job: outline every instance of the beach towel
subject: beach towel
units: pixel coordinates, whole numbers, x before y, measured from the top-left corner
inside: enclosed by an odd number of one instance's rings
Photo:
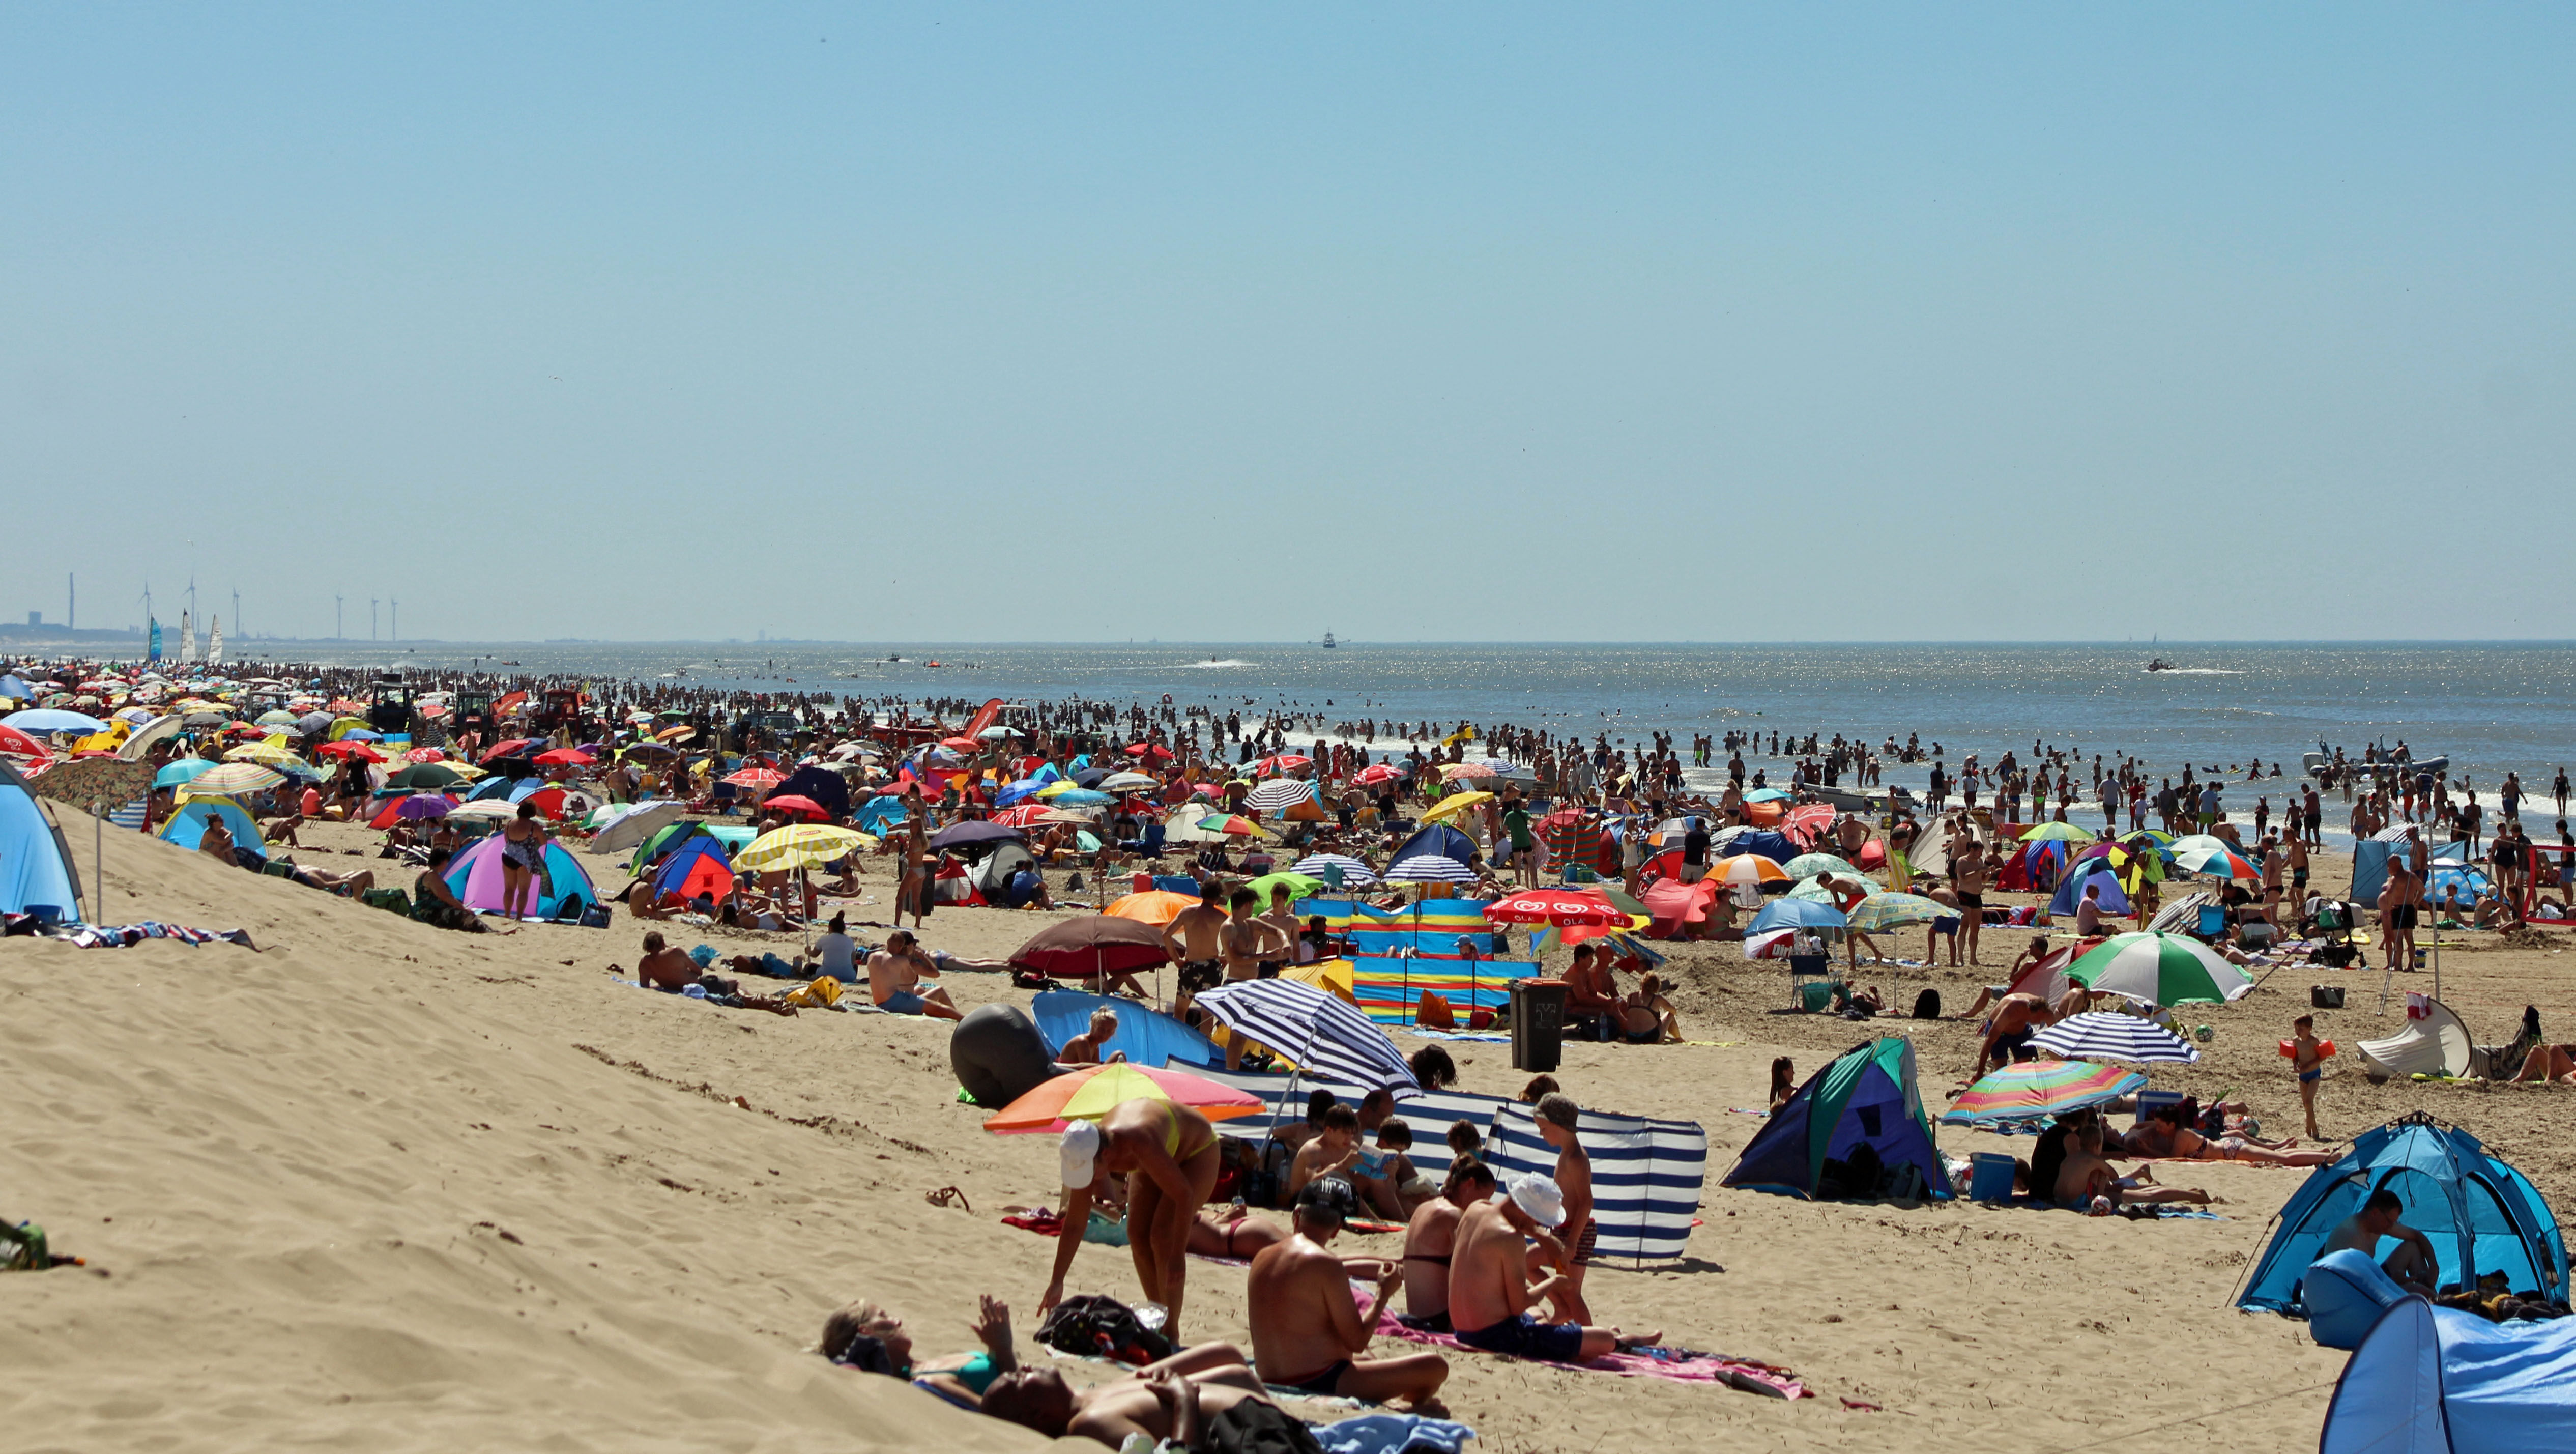
[[[1312,1431],[1317,1442],[1329,1454],[1461,1454],[1466,1441],[1475,1437],[1474,1431],[1463,1424],[1415,1415],[1370,1414],[1315,1427]]]
[[[1605,1372],[1623,1377],[1648,1377],[1688,1383],[1723,1384],[1750,1393],[1789,1401],[1810,1395],[1801,1382],[1787,1369],[1764,1363],[1691,1350],[1659,1348],[1609,1354],[1587,1363],[1561,1363],[1548,1360],[1520,1360],[1579,1371]],[[1374,1334],[1436,1347],[1454,1354],[1480,1354],[1451,1334],[1434,1333],[1404,1325],[1389,1312],[1381,1312]]]
[[[152,939],[170,940],[194,946],[221,941],[251,946],[250,935],[243,929],[209,930],[152,921],[144,921],[124,926],[79,926],[60,936],[80,948],[127,947]]]

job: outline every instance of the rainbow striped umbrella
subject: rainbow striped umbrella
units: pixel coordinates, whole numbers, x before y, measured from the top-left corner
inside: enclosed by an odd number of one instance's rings
[[[2048,1118],[2134,1092],[2147,1083],[2144,1074],[2086,1061],[2044,1061],[2018,1062],[2001,1068],[1963,1091],[1942,1118],[1944,1124],[1973,1125]]]
[[[2221,841],[2189,846],[2178,845],[2172,850],[2176,863],[2188,872],[2238,880],[2259,880],[2261,871]]]

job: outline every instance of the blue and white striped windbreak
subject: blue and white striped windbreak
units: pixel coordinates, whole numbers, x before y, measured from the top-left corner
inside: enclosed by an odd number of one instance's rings
[[[1707,1158],[1707,1133],[1697,1124],[1611,1114],[1585,1109],[1578,1120],[1577,1139],[1590,1158],[1598,1236],[1596,1256],[1667,1260],[1680,1256],[1700,1204]],[[1558,1155],[1537,1133],[1532,1106],[1507,1101],[1496,1106],[1485,1157],[1498,1171],[1553,1175]]]

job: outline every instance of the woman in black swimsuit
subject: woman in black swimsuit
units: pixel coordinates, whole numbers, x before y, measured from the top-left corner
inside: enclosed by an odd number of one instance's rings
[[[514,920],[527,918],[527,908],[533,897],[534,872],[541,860],[545,839],[544,831],[536,821],[537,811],[534,803],[519,804],[517,817],[504,825],[502,848],[505,880],[504,913]]]

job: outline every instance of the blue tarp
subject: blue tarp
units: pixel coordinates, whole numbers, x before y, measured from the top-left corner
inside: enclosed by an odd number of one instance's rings
[[[1070,1039],[1087,1032],[1092,1011],[1105,1006],[1118,1012],[1120,1028],[1103,1049],[1102,1060],[1122,1051],[1133,1065],[1158,1068],[1168,1063],[1189,1066],[1223,1065],[1225,1053],[1202,1033],[1135,1002],[1067,990],[1047,990],[1035,996],[1031,1012],[1051,1055],[1059,1052]]]
[[[2410,1295],[2388,1309],[2350,1358],[2330,1402],[2319,1444],[2320,1454],[2526,1454],[2530,1451],[2576,1449],[2576,1319],[2495,1324],[2473,1313],[2436,1307]]]
[[[2338,1225],[2358,1209],[2369,1193],[2385,1186],[2401,1196],[2404,1224],[2424,1233],[2437,1251],[2441,1283],[2457,1283],[2467,1267],[2479,1275],[2502,1271],[2515,1289],[2563,1299],[2567,1292],[2568,1258],[2555,1216],[2530,1182],[2511,1166],[2488,1155],[2468,1132],[2420,1117],[2365,1131],[2342,1161],[2315,1170],[2282,1208],[2277,1231],[2260,1258],[2238,1306],[2288,1312],[2298,1309],[2301,1276]],[[2383,1257],[2394,1248],[2384,1245],[2374,1254]]]
[[[74,919],[80,914],[74,877],[62,841],[16,772],[4,762],[0,762],[0,911],[24,913],[30,905],[51,906],[63,919]],[[255,831],[249,843],[257,845]]]

